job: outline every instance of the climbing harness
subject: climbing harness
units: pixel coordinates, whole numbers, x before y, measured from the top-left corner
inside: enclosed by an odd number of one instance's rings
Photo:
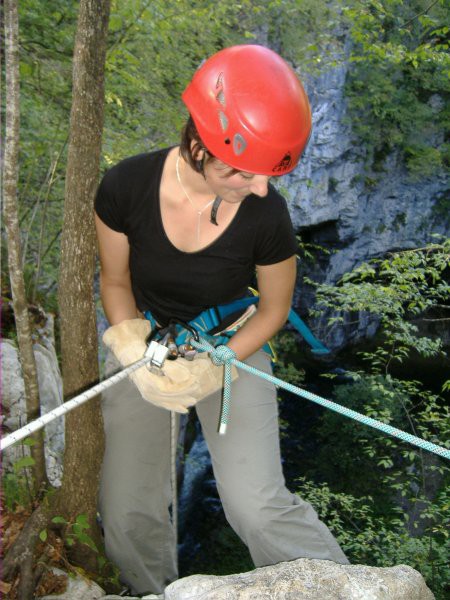
[[[225,345],[236,332],[255,311],[259,300],[258,293],[250,287],[251,295],[235,300],[229,303],[212,307],[204,310],[196,317],[187,323],[176,319],[170,319],[169,324],[165,329],[160,326],[150,311],[145,311],[144,316],[150,321],[152,332],[156,330],[159,338],[163,335],[170,334],[162,343],[173,350],[175,345],[179,354],[190,360],[195,356],[196,350],[186,341],[197,332],[213,346]],[[331,352],[316,337],[296,312],[291,308],[287,319],[290,323],[310,346],[313,353],[323,355]],[[275,353],[269,341],[263,349],[274,358]]]

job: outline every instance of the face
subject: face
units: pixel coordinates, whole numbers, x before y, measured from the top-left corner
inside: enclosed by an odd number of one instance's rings
[[[213,159],[206,162],[204,168],[205,179],[214,193],[219,196],[225,201],[231,203],[240,203],[247,195],[254,194],[261,197],[267,196],[268,191],[268,185],[270,177],[263,175],[257,175],[241,171],[234,173],[232,168],[217,159]]]

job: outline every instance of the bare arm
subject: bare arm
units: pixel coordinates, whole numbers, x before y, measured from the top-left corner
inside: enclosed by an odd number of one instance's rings
[[[277,333],[286,321],[291,306],[296,276],[296,257],[294,256],[286,260],[272,265],[262,266],[257,266],[257,275],[260,298],[256,314],[248,320],[246,324],[235,334],[227,345],[235,351],[239,360],[243,360],[260,348]]]
[[[132,290],[129,267],[129,244],[126,235],[115,231],[108,227],[99,217],[95,215],[101,270],[100,275],[100,286],[101,298],[106,317],[111,325],[115,325],[126,319],[133,319],[139,316]]]

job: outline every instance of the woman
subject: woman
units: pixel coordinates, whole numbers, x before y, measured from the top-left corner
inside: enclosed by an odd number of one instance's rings
[[[96,200],[96,218],[101,266],[101,297],[110,328],[109,344],[115,351],[122,343],[123,328],[142,323],[143,313],[155,324],[165,326],[172,317],[189,322],[205,309],[244,297],[256,271],[259,294],[258,309],[226,343],[239,359],[270,373],[270,358],[262,348],[285,323],[291,303],[296,274],[296,240],[285,201],[269,183],[269,178],[287,173],[295,167],[310,135],[311,119],[307,97],[293,70],[274,51],[253,44],[226,48],[209,59],[198,69],[182,96],[190,115],[179,146],[126,159],[110,170],[103,179]],[[229,426],[225,437],[216,433],[221,404],[220,392],[210,394],[195,406],[211,456],[217,486],[228,521],[248,547],[256,567],[302,557],[348,562],[329,530],[320,522],[311,506],[286,490],[281,467],[275,387],[264,380],[241,372],[233,387]],[[104,394],[106,449],[101,483],[100,502],[107,554],[120,568],[122,578],[135,593],[159,593],[177,577],[175,540],[170,517],[170,413],[148,393],[146,403],[136,387],[128,379]],[[191,399],[174,407],[180,413],[196,401]]]

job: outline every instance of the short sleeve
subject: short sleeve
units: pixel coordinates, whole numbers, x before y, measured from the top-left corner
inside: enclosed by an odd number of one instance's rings
[[[298,249],[298,244],[288,209],[285,199],[272,188],[271,193],[268,198],[268,202],[259,222],[256,240],[255,254],[254,261],[256,265],[268,265],[277,263],[287,259],[297,253]]]
[[[110,228],[118,232],[125,233],[125,216],[123,213],[123,205],[120,201],[121,196],[119,188],[119,184],[117,174],[117,167],[114,167],[107,172],[102,179],[98,188],[94,204],[95,210],[100,219]]]

